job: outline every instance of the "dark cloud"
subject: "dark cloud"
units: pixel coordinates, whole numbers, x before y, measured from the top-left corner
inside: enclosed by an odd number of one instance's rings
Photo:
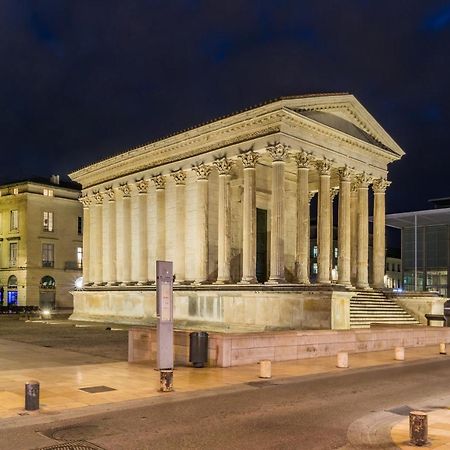
[[[448,133],[450,94],[449,88],[450,8],[448,1],[398,0],[335,0],[323,2],[277,0],[213,2],[208,1],[90,0],[3,0],[0,12],[0,54],[2,65],[0,72],[0,145],[3,170],[0,181],[25,176],[65,173],[125,149],[274,97],[312,92],[347,91],[354,93],[406,152],[405,158],[391,167],[392,185],[387,205],[390,212],[427,207],[427,198],[450,195],[450,188],[447,184],[447,168],[450,162]]]

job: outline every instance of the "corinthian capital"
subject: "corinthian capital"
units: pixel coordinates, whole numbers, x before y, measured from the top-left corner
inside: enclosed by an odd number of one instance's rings
[[[160,174],[152,177],[151,179],[154,184],[156,188],[156,190],[163,190],[165,187],[165,179],[163,175],[161,174]]]
[[[245,170],[246,169],[251,168],[255,168],[255,167],[260,155],[252,150],[248,151],[240,154],[239,156],[241,159]]]
[[[180,170],[172,172],[171,175],[173,178],[177,186],[178,185],[185,185],[186,175],[184,171],[180,169]]]
[[[302,149],[299,152],[294,154],[294,157],[296,161],[298,169],[299,168],[309,168],[312,158],[311,152],[310,154]]]
[[[79,199],[80,202],[82,203],[83,207],[87,208],[91,205],[92,201],[90,197],[86,194],[84,195],[82,195]]]
[[[113,201],[115,200],[115,192],[111,185],[105,188],[105,195],[107,196],[108,200],[112,202]]]
[[[331,160],[326,158],[324,156],[322,160],[315,161],[314,163],[320,175],[330,175],[331,173],[332,162]]]
[[[386,189],[391,185],[391,182],[384,178],[379,178],[373,180],[372,188],[374,193],[385,193]]]
[[[225,157],[220,157],[222,158],[217,158],[213,163],[217,169],[220,176],[221,175],[229,175],[231,171],[233,165],[233,161],[230,160]]]
[[[201,163],[197,165],[192,167],[192,168],[195,172],[197,176],[197,180],[207,180],[209,175],[211,171],[211,167],[204,164],[205,163]]]
[[[338,173],[341,181],[351,181],[351,179],[354,173],[354,169],[351,168],[346,165],[344,167],[340,167],[338,170]]]
[[[127,183],[120,184],[118,189],[122,192],[123,197],[130,197],[131,193],[131,189],[128,183],[126,182]]]
[[[330,197],[332,203],[335,197],[336,197],[339,192],[339,188],[335,187],[331,188],[330,189]]]
[[[97,205],[98,204],[102,204],[103,202],[103,194],[99,191],[95,191],[97,192],[93,192],[93,197]]]
[[[308,202],[310,203],[314,197],[316,195],[317,191],[310,191],[308,195]]]
[[[149,182],[143,178],[139,180],[136,180],[136,187],[138,191],[139,194],[143,194],[147,193],[149,186]]]
[[[282,162],[286,160],[288,156],[288,151],[291,147],[287,145],[279,142],[275,142],[273,143],[268,145],[266,149],[267,151],[271,156],[273,161],[280,161]]]
[[[372,177],[368,174],[366,172],[362,172],[362,173],[356,175],[356,183],[358,184],[358,188],[368,188],[369,184],[371,184],[372,180]]]

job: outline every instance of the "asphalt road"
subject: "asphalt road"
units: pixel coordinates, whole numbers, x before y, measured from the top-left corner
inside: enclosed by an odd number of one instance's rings
[[[113,411],[64,420],[46,418],[48,423],[39,423],[26,427],[3,428],[0,437],[0,450],[13,449],[21,450],[43,447],[76,440],[83,440],[107,450],[158,449],[317,449],[356,448],[348,444],[348,431],[351,424],[353,439],[359,434],[354,423],[372,422],[372,418],[381,413],[392,423],[405,417],[410,408],[436,407],[440,397],[449,395],[450,358],[404,363],[377,368],[344,371],[340,374],[298,378],[279,381],[254,383],[230,389],[191,395],[168,393],[167,397],[123,405]],[[388,427],[384,424],[372,447],[365,443],[358,448],[394,448],[389,439]],[[388,411],[398,407],[402,415]]]

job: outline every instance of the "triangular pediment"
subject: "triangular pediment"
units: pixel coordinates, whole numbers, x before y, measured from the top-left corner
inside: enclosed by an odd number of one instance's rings
[[[352,94],[338,94],[332,95],[302,98],[290,98],[283,101],[285,107],[302,117],[322,125],[328,127],[369,144],[374,145],[401,157],[405,153],[392,138]]]

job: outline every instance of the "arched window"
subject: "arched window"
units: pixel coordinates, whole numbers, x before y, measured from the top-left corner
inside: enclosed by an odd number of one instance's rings
[[[8,279],[8,288],[17,288],[17,277],[15,275],[11,275]]]
[[[40,287],[43,289],[55,289],[55,280],[53,277],[49,276],[44,276],[41,280]]]

